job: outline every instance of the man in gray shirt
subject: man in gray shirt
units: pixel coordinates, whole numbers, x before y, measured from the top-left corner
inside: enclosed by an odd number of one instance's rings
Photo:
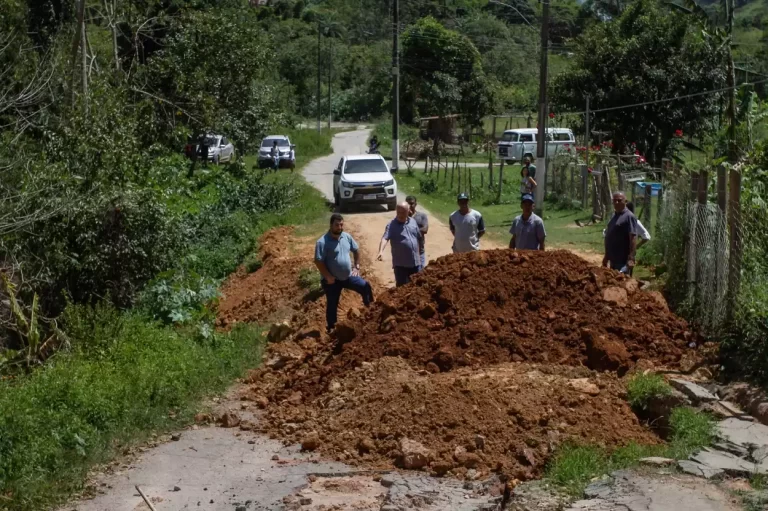
[[[524,194],[521,202],[522,214],[516,217],[513,221],[509,232],[512,236],[510,241],[509,248],[521,250],[545,250],[545,239],[546,235],[543,220],[533,212],[534,206],[534,200],[533,196],[529,194]]]
[[[411,276],[421,270],[421,263],[420,252],[423,247],[423,236],[415,220],[409,216],[410,206],[406,203],[402,203],[397,206],[395,219],[386,226],[384,234],[381,240],[377,260],[381,261],[387,244],[391,242],[392,263],[397,287],[410,283]]]
[[[410,208],[409,214],[411,218],[415,220],[424,238],[428,232],[428,218],[425,212],[417,211],[417,200],[415,196],[410,195],[405,198]],[[426,266],[425,243],[425,239],[420,250],[421,267],[422,271]]]
[[[479,243],[480,239],[485,233],[484,222],[482,216],[478,211],[474,210],[469,207],[469,196],[463,192],[458,195],[457,200],[459,209],[450,215],[449,220],[449,227],[454,236],[453,252],[458,253],[475,251],[480,249]]]

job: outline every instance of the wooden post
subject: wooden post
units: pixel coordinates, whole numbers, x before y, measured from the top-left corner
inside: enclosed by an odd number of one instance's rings
[[[454,174],[456,170],[457,163],[454,163],[452,167],[451,175],[450,190],[453,190],[454,180]]]
[[[691,172],[690,193],[690,201],[696,201],[698,194],[698,185],[699,175],[695,172]]]
[[[734,168],[730,169],[729,186],[728,221],[730,237],[729,267],[728,274],[728,319],[732,321],[734,308],[738,306],[737,302],[740,284],[741,261],[742,255],[742,244],[740,196],[741,190],[741,175],[739,171]]]
[[[664,186],[663,185],[659,192],[657,198],[657,218],[656,227],[660,226],[662,221],[663,207]],[[648,229],[650,233],[650,226]]]
[[[569,197],[572,203],[575,199],[575,167],[574,163],[569,165],[570,171],[570,180],[569,193]]]
[[[726,211],[727,202],[726,187],[726,169],[724,165],[720,165],[717,170],[717,201],[720,209],[724,214]]]
[[[467,172],[468,170],[468,187],[470,198],[472,198],[473,197],[472,192],[472,171],[471,167],[468,167]]]
[[[488,162],[489,182],[490,186],[493,186],[493,163],[492,150],[492,146],[489,142],[488,155]]]
[[[497,192],[496,203],[499,204],[501,203],[501,199],[503,182],[503,170],[505,161],[503,158],[500,163],[498,179],[498,190]]]
[[[582,209],[586,209],[588,202],[588,182],[589,178],[588,165],[583,163],[580,167],[581,171],[581,193]]]
[[[645,188],[644,207],[644,217],[643,221],[646,228],[650,230],[651,226],[651,208],[652,188],[652,184],[646,184]]]
[[[426,156],[425,163],[424,173],[427,173],[428,169],[428,166],[430,158],[429,156]]]
[[[707,204],[708,179],[708,171],[701,171],[699,175],[697,195],[697,201],[701,204]]]
[[[634,182],[631,187],[630,196],[630,201],[634,204],[636,204],[636,186]]]
[[[481,189],[485,190],[484,185],[484,173],[482,172],[480,173],[481,179]]]

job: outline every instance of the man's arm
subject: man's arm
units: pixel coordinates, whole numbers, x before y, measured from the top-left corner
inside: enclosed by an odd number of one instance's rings
[[[630,236],[630,252],[628,258],[628,267],[634,267],[635,263],[636,245],[636,236],[633,232]]]
[[[426,214],[422,214],[421,218],[423,219],[423,226],[420,227],[420,231],[422,235],[426,235],[428,232],[429,226],[428,222],[428,218]]]
[[[388,223],[385,228],[385,230],[380,242],[378,254],[376,260],[381,261],[383,257],[383,253],[389,241],[389,234],[390,224]]]
[[[511,249],[515,249],[516,238],[514,234],[513,233],[510,240],[509,247]]]
[[[543,221],[539,220],[536,226],[537,239],[539,244],[539,251],[545,251],[545,243],[546,233]]]
[[[328,270],[326,266],[323,262],[315,260],[315,264],[318,270],[322,276],[329,284],[335,284],[335,279],[333,276]]]
[[[455,238],[455,227],[452,221],[452,218],[449,217],[449,228],[451,232],[454,236]]]
[[[482,215],[479,215],[479,219],[477,228],[478,230],[477,237],[478,235],[478,241],[485,234],[485,230],[484,221]]]
[[[351,275],[356,277],[359,276],[360,256],[359,251],[359,247],[356,241],[349,235],[350,247],[350,251],[353,255],[354,264],[353,269]]]

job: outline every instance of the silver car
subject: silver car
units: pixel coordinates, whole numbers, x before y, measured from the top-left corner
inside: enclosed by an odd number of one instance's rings
[[[234,161],[235,157],[235,152],[233,144],[224,136],[212,134],[209,134],[204,137],[204,142],[208,149],[207,155],[207,159],[215,164]],[[198,156],[202,157],[202,145],[198,144],[197,148]]]
[[[275,159],[272,155],[272,148],[277,144],[278,159],[277,166],[293,169],[295,168],[295,145],[292,144],[287,136],[281,135],[272,135],[264,138],[261,143],[258,156],[258,162],[259,168],[264,168],[275,167]]]

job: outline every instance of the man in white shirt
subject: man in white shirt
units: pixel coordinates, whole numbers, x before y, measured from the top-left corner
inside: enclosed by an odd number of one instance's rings
[[[480,249],[479,242],[485,231],[484,222],[482,216],[478,211],[474,210],[469,207],[469,195],[463,192],[458,195],[457,200],[459,209],[450,215],[449,220],[449,227],[454,236],[453,252],[458,253],[475,251]]]

